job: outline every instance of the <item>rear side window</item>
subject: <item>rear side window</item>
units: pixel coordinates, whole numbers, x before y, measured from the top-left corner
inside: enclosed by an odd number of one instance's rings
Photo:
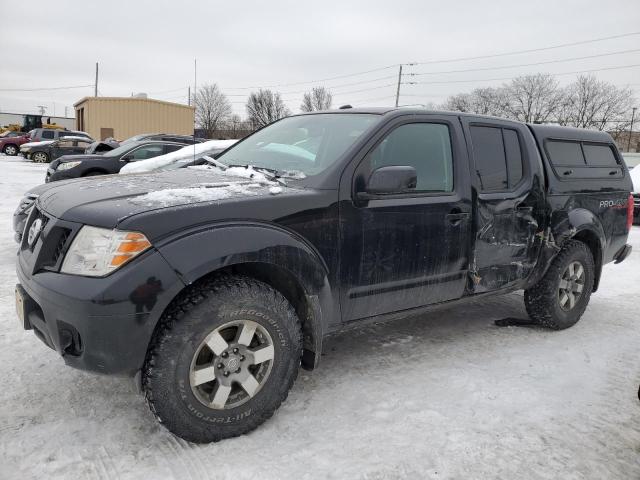
[[[564,180],[580,179],[616,179],[624,176],[621,164],[617,160],[613,147],[609,144],[603,143],[583,142],[571,140],[564,140],[550,139],[545,142],[546,153],[558,177]]]
[[[586,162],[590,166],[617,166],[618,164],[613,152],[610,146],[606,145],[592,144],[585,143],[582,145]]]
[[[580,143],[579,142],[561,141],[554,141],[547,141],[547,150],[551,161],[554,165],[565,166],[584,166],[585,162]]]
[[[42,130],[41,138],[46,139],[53,139],[54,137],[54,131],[50,130],[44,130],[43,132]]]
[[[484,192],[500,191],[512,188],[522,179],[523,173],[522,153],[519,138],[517,132],[511,129],[490,126],[471,126],[470,128],[476,172],[480,185],[480,189]]]

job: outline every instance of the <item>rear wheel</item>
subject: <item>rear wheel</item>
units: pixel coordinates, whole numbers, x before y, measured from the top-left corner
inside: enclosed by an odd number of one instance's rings
[[[6,144],[3,150],[3,153],[10,156],[14,156],[17,155],[18,151],[18,147],[17,146],[12,144],[8,144],[7,146]]]
[[[567,328],[578,322],[587,307],[593,287],[594,279],[594,263],[592,253],[584,243],[572,240],[568,242],[554,259],[546,274],[536,285],[525,291],[525,306],[530,317],[544,326],[557,330]]]
[[[44,152],[36,152],[31,155],[31,158],[34,162],[39,163],[46,163],[50,160],[49,159],[48,155]]]
[[[224,276],[199,282],[181,294],[164,315],[150,347],[143,371],[143,386],[149,407],[159,420],[174,434],[192,442],[209,442],[240,435],[253,430],[271,416],[286,397],[297,375],[302,350],[300,325],[293,308],[281,294],[264,283],[245,277]]]

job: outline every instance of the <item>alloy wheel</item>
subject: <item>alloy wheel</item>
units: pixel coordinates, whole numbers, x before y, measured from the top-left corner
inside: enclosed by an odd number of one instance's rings
[[[18,151],[16,146],[12,145],[7,145],[4,150],[5,155],[14,156],[16,155]]]
[[[39,163],[46,163],[47,161],[47,155],[41,152],[37,152],[32,155],[32,157],[33,161]]]
[[[234,408],[246,402],[255,396],[265,384],[271,371],[274,360],[274,347],[272,338],[264,327],[254,321],[245,320],[226,323],[212,331],[201,343],[197,349],[191,362],[189,379],[192,391],[198,400],[208,408],[221,410]]]
[[[558,290],[558,297],[560,306],[562,310],[567,311],[572,310],[582,295],[585,281],[585,270],[582,264],[577,261],[572,261],[567,267],[560,279]]]

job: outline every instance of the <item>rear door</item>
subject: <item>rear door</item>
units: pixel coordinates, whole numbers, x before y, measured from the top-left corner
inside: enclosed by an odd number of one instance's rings
[[[485,118],[462,117],[471,161],[471,176],[476,200],[473,217],[475,237],[470,269],[474,293],[489,291],[517,286],[529,276],[536,262],[541,244],[541,235],[545,226],[544,178],[541,161],[533,138],[525,125],[518,123]]]

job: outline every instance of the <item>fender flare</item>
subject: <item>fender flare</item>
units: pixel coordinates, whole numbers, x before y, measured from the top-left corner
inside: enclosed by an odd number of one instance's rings
[[[559,212],[552,219],[548,230],[545,234],[540,258],[541,264],[545,267],[540,270],[531,284],[535,283],[544,276],[554,258],[568,240],[576,239],[585,242],[590,249],[594,257],[595,268],[594,275],[594,293],[598,287],[603,264],[603,254],[606,244],[606,236],[602,225],[598,217],[588,210],[583,208],[578,208]]]
[[[329,270],[323,259],[313,246],[296,233],[277,225],[258,222],[238,222],[209,226],[201,226],[163,240],[157,244],[156,248],[187,286],[201,278],[222,269],[250,264],[268,266],[288,272],[297,282],[304,293],[308,307],[306,319],[302,319],[305,342],[305,351],[303,355],[303,367],[314,368],[318,363],[322,349],[322,339],[329,329],[330,320],[337,314],[338,302],[334,301],[329,279]]]

